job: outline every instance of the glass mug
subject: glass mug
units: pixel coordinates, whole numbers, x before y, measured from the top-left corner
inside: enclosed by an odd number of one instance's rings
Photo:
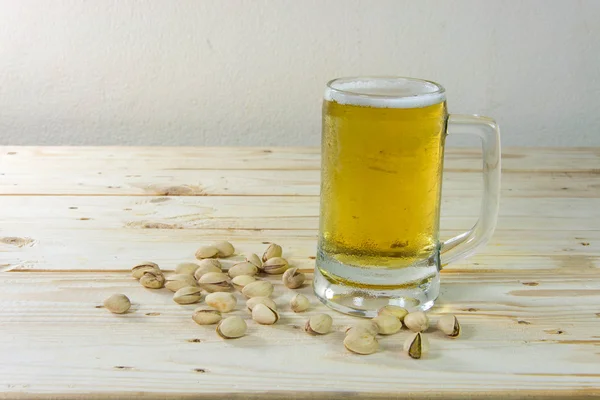
[[[325,91],[323,107],[320,224],[314,283],[314,291],[321,301],[335,310],[360,316],[373,317],[384,305],[396,305],[412,310],[425,310],[431,308],[439,293],[441,266],[468,256],[488,241],[494,231],[498,211],[500,176],[500,140],[498,127],[493,119],[472,115],[447,115],[445,89],[437,83],[418,79],[395,77],[358,77],[337,79],[329,82]],[[480,217],[471,230],[445,241],[439,241],[439,226],[444,148],[446,135],[457,133],[475,134],[482,139],[484,188]]]

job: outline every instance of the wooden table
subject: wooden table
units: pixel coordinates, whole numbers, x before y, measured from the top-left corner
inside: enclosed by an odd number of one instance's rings
[[[190,318],[194,305],[182,306],[173,303],[170,291],[144,289],[128,273],[133,263],[150,258],[169,271],[179,262],[191,260],[199,245],[228,238],[239,252],[261,252],[269,241],[280,243],[291,262],[309,272],[314,266],[318,212],[319,150],[314,148],[98,148],[5,147],[0,149],[0,318],[0,398],[129,398],[305,398],[474,396],[519,397],[527,395],[545,397],[600,395],[600,149],[509,149],[504,152],[502,201],[498,228],[492,241],[480,254],[444,269],[442,293],[431,316],[452,311],[463,322],[463,336],[453,341],[431,330],[431,353],[423,360],[411,360],[400,350],[407,332],[380,339],[382,351],[370,356],[351,355],[342,347],[343,329],[354,320],[333,312],[335,333],[312,338],[300,329],[309,314],[328,309],[315,303],[306,314],[291,314],[286,304],[292,293],[273,278],[282,317],[277,326],[257,326],[250,320],[247,337],[227,342],[217,337],[212,327],[199,327]],[[444,237],[466,230],[475,220],[480,199],[480,160],[478,150],[450,150],[446,156],[442,227]],[[116,316],[99,307],[105,297],[116,292],[126,293],[134,303],[132,313]],[[248,316],[241,305],[236,314]],[[299,291],[310,295],[309,286]]]

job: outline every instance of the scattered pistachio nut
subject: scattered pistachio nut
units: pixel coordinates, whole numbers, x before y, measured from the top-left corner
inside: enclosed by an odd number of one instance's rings
[[[255,281],[244,286],[242,290],[242,294],[248,298],[257,297],[268,297],[272,294],[274,289],[272,284],[268,281]]]
[[[132,275],[134,278],[139,280],[143,275],[146,272],[161,272],[159,266],[155,263],[147,261],[148,262],[143,262],[136,265],[132,268]]]
[[[193,276],[196,271],[199,267],[199,264],[194,263],[190,262],[182,262],[184,263],[179,263],[176,267],[174,272],[177,274],[184,274],[191,275]]]
[[[113,313],[118,314],[122,314],[128,311],[131,307],[131,303],[129,299],[126,295],[122,294],[114,294],[104,300],[103,304],[106,309]]]
[[[270,308],[264,304],[260,303],[254,306],[252,310],[252,319],[258,323],[264,325],[270,325],[274,324],[278,321],[279,317],[278,313],[273,309]]]
[[[260,269],[262,266],[262,260],[256,254],[252,253],[248,253],[247,255],[246,253],[245,259],[246,261],[251,263]]]
[[[229,279],[227,274],[220,272],[208,272],[200,277],[198,283],[201,287],[209,292],[224,292],[231,291],[232,287],[228,280]]]
[[[291,289],[295,289],[301,287],[304,282],[306,278],[304,274],[296,267],[294,267],[285,271],[282,277],[282,280],[285,286]]]
[[[219,261],[218,260],[212,259],[206,259],[202,261],[215,261],[219,264],[218,266],[211,263],[204,264],[201,262],[197,270],[195,271],[194,276],[196,280],[198,280],[205,274],[211,272],[215,272],[220,273],[222,272]]]
[[[231,278],[235,278],[236,276],[245,275],[255,276],[258,272],[258,268],[253,264],[249,262],[242,262],[236,264],[229,268],[228,273]]]
[[[428,352],[429,348],[429,344],[428,340],[425,335],[420,332],[417,332],[412,334],[408,337],[404,343],[404,349],[412,359],[420,359],[424,353]]]
[[[161,271],[146,271],[140,279],[140,282],[144,287],[152,289],[159,289],[163,287],[165,282],[165,278]]]
[[[346,331],[346,335],[354,333],[359,333],[364,332],[372,336],[376,336],[379,332],[379,325],[372,320],[359,321],[356,325],[349,327]]]
[[[277,257],[281,257],[282,255],[282,247],[272,242],[263,254],[262,259],[263,263],[264,262],[271,258]]]
[[[457,337],[460,335],[461,329],[460,325],[455,315],[450,314],[446,314],[441,317],[438,321],[437,326],[443,333],[451,337]]]
[[[216,242],[211,246],[216,248],[218,252],[217,251],[217,256],[220,257],[228,257],[232,255],[233,255],[235,250],[233,245],[230,242],[226,241],[218,241],[220,242]]]
[[[258,304],[263,304],[270,308],[270,309],[277,310],[277,308],[276,304],[271,298],[263,296],[258,296],[260,297],[253,297],[247,300],[246,305],[249,310],[252,311],[254,307]]]
[[[198,259],[203,259],[215,257],[218,253],[219,250],[216,247],[212,246],[202,246],[196,251],[195,256]]]
[[[390,335],[399,332],[402,327],[402,322],[396,317],[391,315],[387,315],[383,314],[373,318],[372,321],[376,323],[379,329],[379,333],[383,335]]]
[[[404,323],[407,328],[414,332],[422,332],[428,329],[429,325],[429,319],[425,313],[421,311],[417,311],[419,312],[415,312],[407,314],[404,319]]]
[[[174,274],[166,276],[165,281],[165,286],[169,291],[175,292],[184,287],[188,287],[189,286],[193,287],[198,286],[197,282],[192,275],[184,274]]]
[[[246,275],[241,275],[234,277],[231,281],[234,287],[240,290],[248,284],[256,281],[256,279],[254,276]]]
[[[196,286],[187,286],[189,287],[184,287],[176,291],[173,296],[174,301],[179,304],[191,304],[196,303],[200,301],[202,297],[202,292],[200,288]]]
[[[398,306],[389,305],[383,307],[378,311],[378,315],[392,315],[396,317],[401,321],[403,321],[408,312],[405,308]]]
[[[281,257],[273,257],[264,262],[262,266],[262,271],[267,274],[271,274],[275,275],[284,273],[289,267],[288,261]]]
[[[225,339],[231,339],[238,338],[244,335],[246,331],[247,327],[246,323],[241,317],[237,316],[230,316],[220,321],[216,327],[216,331],[218,335]]]
[[[365,331],[352,331],[348,334],[347,334],[343,342],[346,349],[357,354],[366,355],[375,353],[378,350],[379,346],[378,342],[374,336]]]
[[[293,311],[297,313],[302,312],[308,309],[310,305],[310,302],[308,298],[302,294],[297,293],[290,301],[290,306],[292,310]]]
[[[231,293],[218,292],[207,294],[205,300],[206,304],[210,306],[223,313],[229,312],[233,310],[237,303],[237,298]]]
[[[197,324],[202,325],[212,325],[218,323],[222,318],[221,313],[217,310],[206,307],[200,307],[196,309],[195,308],[192,318]]]
[[[321,335],[326,334],[331,331],[332,323],[332,317],[327,314],[321,314],[316,314],[310,317],[305,326],[305,331],[311,334],[317,334]]]

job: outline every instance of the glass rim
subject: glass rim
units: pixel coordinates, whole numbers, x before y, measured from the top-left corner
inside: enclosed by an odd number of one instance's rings
[[[331,90],[341,93],[346,93],[355,96],[375,97],[384,98],[402,98],[445,94],[445,88],[440,84],[434,81],[418,78],[399,76],[389,76],[384,75],[380,76],[357,76],[341,77],[335,78],[327,82],[327,87]],[[363,81],[377,81],[380,80],[395,81],[399,82],[403,81],[423,84],[423,86],[433,85],[437,90],[424,93],[419,93],[404,95],[376,94],[368,94],[346,89],[341,89],[334,86],[337,83],[347,83]]]

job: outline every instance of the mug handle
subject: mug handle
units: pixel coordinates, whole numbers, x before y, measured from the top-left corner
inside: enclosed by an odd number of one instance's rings
[[[447,134],[473,134],[481,137],[483,156],[483,175],[484,189],[479,218],[473,227],[468,231],[443,242],[441,246],[441,262],[442,266],[474,254],[476,249],[486,244],[493,234],[496,224],[499,205],[501,164],[500,157],[500,134],[498,125],[492,118],[475,115],[463,115],[453,114],[448,117]]]

